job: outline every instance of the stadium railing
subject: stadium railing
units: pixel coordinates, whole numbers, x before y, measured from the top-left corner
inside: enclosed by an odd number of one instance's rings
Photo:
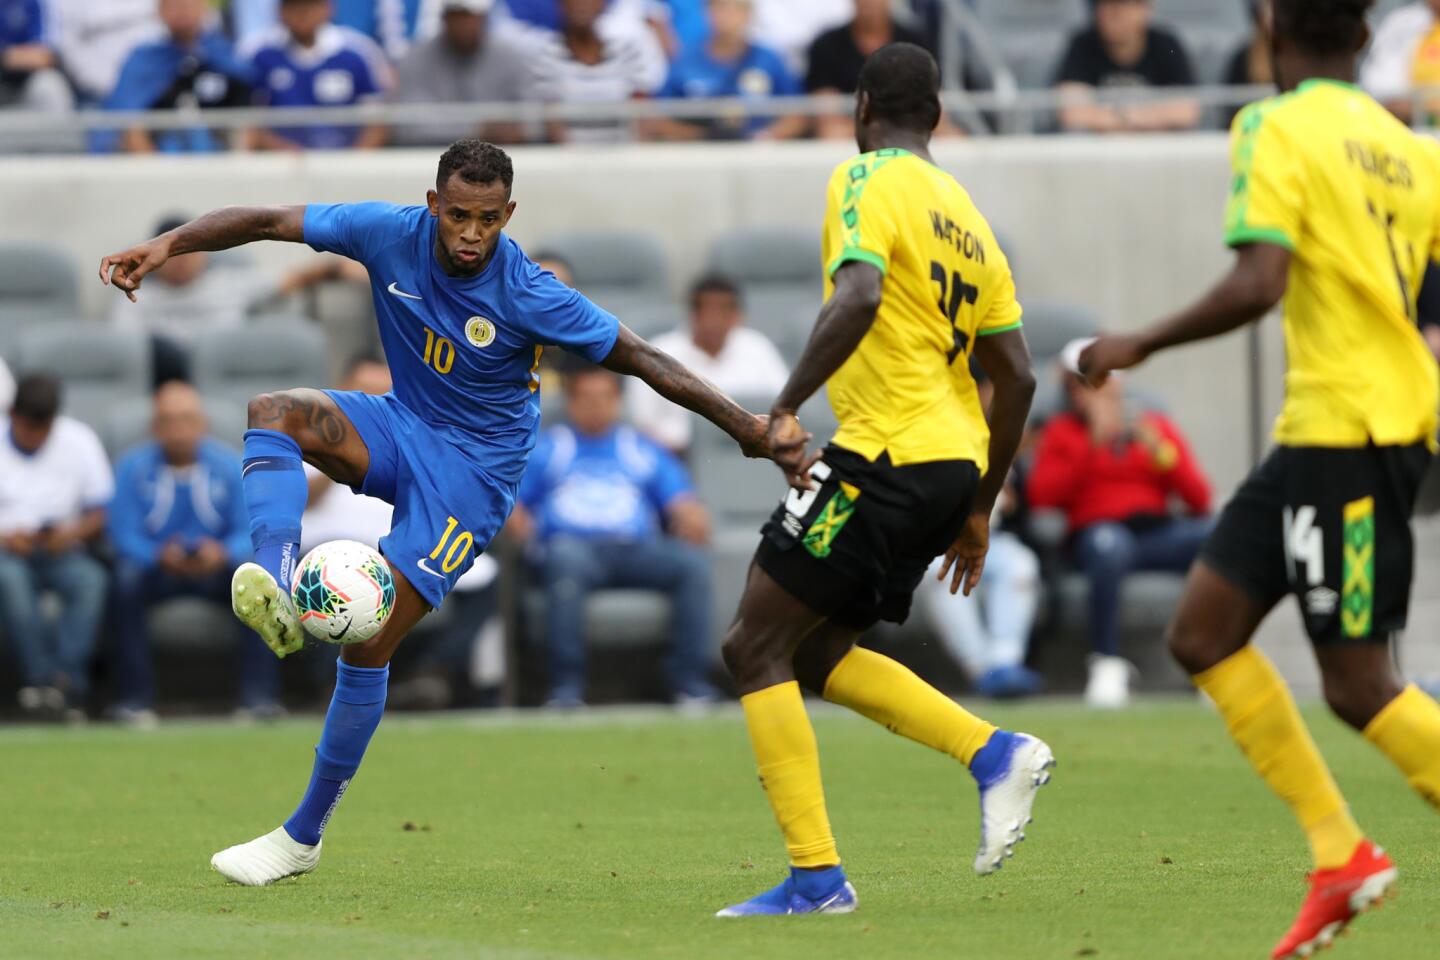
[[[793,116],[849,116],[855,101],[849,94],[764,98],[647,99],[615,102],[372,104],[344,107],[245,108],[150,111],[108,111],[88,109],[70,113],[0,111],[0,150],[22,147],[26,141],[136,128],[154,131],[198,128],[236,130],[257,127],[355,126],[381,124],[394,128],[448,124],[476,127],[494,123],[517,124],[527,130],[541,132],[547,123],[614,121],[624,140],[624,124],[658,117],[700,121]],[[989,91],[943,90],[941,103],[957,126],[972,136],[1031,134],[1053,128],[1052,118],[1072,99],[1054,90],[1021,90],[1011,84]],[[1208,112],[1236,109],[1275,92],[1268,86],[1200,86],[1185,88],[1124,88],[1095,90],[1093,102],[1120,107],[1181,99],[1194,101]],[[1416,103],[1421,106],[1440,91],[1416,91]]]

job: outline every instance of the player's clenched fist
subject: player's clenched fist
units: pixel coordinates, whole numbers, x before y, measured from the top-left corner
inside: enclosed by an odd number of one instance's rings
[[[117,287],[133,302],[145,276],[162,266],[170,257],[170,243],[163,236],[137,245],[125,251],[107,256],[102,259],[99,272],[103,283]]]

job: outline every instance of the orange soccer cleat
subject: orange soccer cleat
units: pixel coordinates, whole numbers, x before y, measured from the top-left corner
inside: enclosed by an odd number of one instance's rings
[[[1357,848],[1350,861],[1342,867],[1316,871],[1310,878],[1311,889],[1292,928],[1272,953],[1272,960],[1309,957],[1332,944],[1335,937],[1356,917],[1375,905],[1393,889],[1399,873],[1385,851],[1366,839]]]

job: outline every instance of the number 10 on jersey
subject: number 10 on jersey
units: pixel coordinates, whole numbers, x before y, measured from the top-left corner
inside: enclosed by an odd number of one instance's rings
[[[428,558],[434,560],[441,559],[441,569],[446,574],[452,573],[463,564],[473,548],[475,537],[468,531],[461,531],[456,537],[455,533],[460,523],[455,517],[448,517],[446,528],[440,540]]]

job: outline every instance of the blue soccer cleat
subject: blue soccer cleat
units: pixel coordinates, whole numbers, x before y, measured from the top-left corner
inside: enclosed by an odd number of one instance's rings
[[[981,833],[979,846],[973,867],[977,874],[987,875],[1001,868],[1006,858],[1013,856],[1015,844],[1025,839],[1024,828],[1032,821],[1031,812],[1038,789],[1049,781],[1056,762],[1049,745],[1027,734],[998,731],[972,761],[971,769],[979,787],[981,812]]]
[[[790,877],[777,886],[747,901],[727,907],[716,913],[717,917],[766,916],[812,914],[846,914],[854,912],[858,906],[858,897],[854,888],[847,880],[842,868],[838,866],[826,870],[812,871],[792,867]]]

